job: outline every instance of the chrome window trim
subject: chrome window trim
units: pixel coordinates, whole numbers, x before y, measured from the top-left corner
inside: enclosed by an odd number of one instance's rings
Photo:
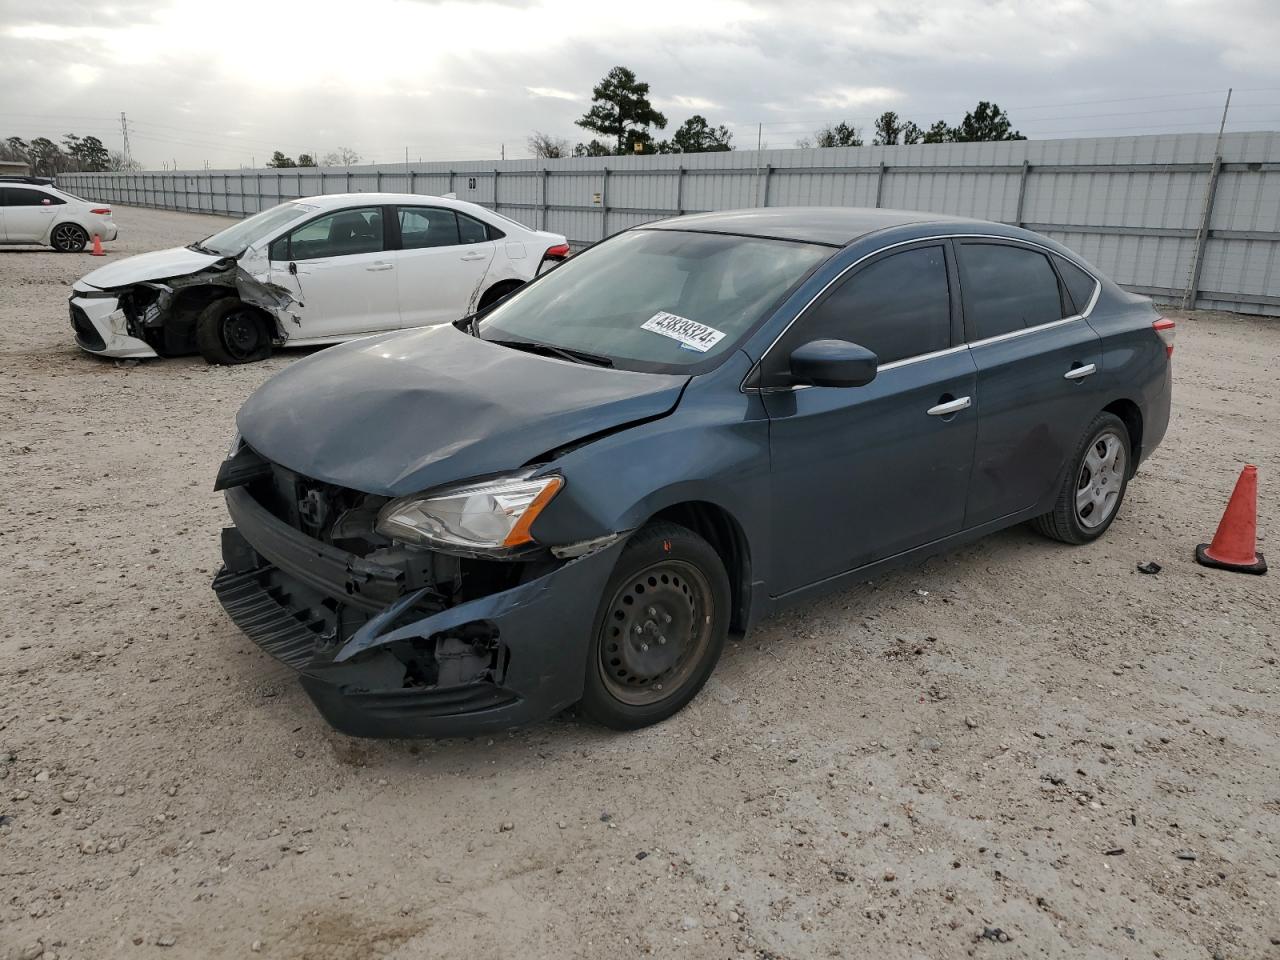
[[[1013,338],[1089,317],[1100,297],[1101,281],[1093,272],[1074,260],[1047,246],[1028,239],[987,234],[957,233],[920,237],[891,244],[868,253],[847,266],[819,290],[774,339],[758,361],[752,364],[740,384],[740,392],[760,391],[764,388],[746,386],[747,382],[795,323],[799,321],[830,288],[844,278],[846,274],[870,258],[900,247],[946,240],[961,240],[970,239],[998,241],[1035,248],[1051,256],[1060,256],[1080,269],[1094,281],[1094,291],[1085,311],[1069,317],[976,341],[968,342],[942,350],[905,358],[885,364],[878,365],[877,370],[886,370],[991,343]],[[773,392],[806,388],[810,385],[796,385],[789,388],[768,388]]]

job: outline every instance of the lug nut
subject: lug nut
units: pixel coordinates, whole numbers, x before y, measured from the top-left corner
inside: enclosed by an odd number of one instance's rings
[[[643,652],[648,651],[649,647],[647,643],[642,643],[640,646],[640,650]]]
[[[664,645],[667,641],[665,636],[659,635],[658,641],[660,645]]]

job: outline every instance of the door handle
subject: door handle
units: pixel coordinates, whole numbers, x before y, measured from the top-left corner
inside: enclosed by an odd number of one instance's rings
[[[1064,374],[1064,379],[1073,380],[1078,380],[1091,375],[1096,372],[1096,365],[1092,363],[1074,367]]]
[[[967,396],[938,404],[930,408],[926,412],[932,416],[947,416],[969,408],[971,405],[971,398]]]
[[[477,252],[475,253],[469,253],[459,258],[463,261],[473,261],[485,259],[487,255]]]
[[[393,264],[384,262],[382,263],[375,263],[367,267],[366,270],[371,272],[384,271],[393,269]]]

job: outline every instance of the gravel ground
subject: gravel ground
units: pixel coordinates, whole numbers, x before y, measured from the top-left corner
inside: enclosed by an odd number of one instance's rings
[[[355,741],[329,731],[289,675],[233,629],[209,590],[225,508],[210,487],[239,403],[296,352],[243,368],[211,368],[198,358],[116,365],[77,352],[66,316],[67,286],[99,261],[44,251],[0,250],[1,547],[6,577],[0,608],[0,957],[266,956],[279,958],[662,956],[709,957],[1280,957],[1280,581],[1205,570],[1192,562],[1193,545],[1211,535],[1242,462],[1260,465],[1262,524],[1275,517],[1280,486],[1280,321],[1196,313],[1179,323],[1174,421],[1103,542],[1069,549],[1020,528],[773,620],[728,650],[709,686],[687,711],[655,729],[619,736],[566,717],[491,739],[415,743]],[[112,258],[196,239],[226,222],[213,218],[122,207]],[[1134,572],[1145,559],[1165,565],[1155,577]]]

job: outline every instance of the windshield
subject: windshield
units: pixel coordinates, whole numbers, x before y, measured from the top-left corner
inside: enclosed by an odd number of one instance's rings
[[[225,256],[238,256],[257,241],[269,236],[281,227],[317,209],[314,205],[292,202],[286,202],[241,221],[193,245],[209,252]]]
[[[622,368],[676,372],[730,351],[764,314],[813,267],[833,254],[830,247],[794,242],[682,231],[641,229],[625,233],[570,259],[492,311],[478,323],[477,334],[485,340],[534,343],[607,359]]]

